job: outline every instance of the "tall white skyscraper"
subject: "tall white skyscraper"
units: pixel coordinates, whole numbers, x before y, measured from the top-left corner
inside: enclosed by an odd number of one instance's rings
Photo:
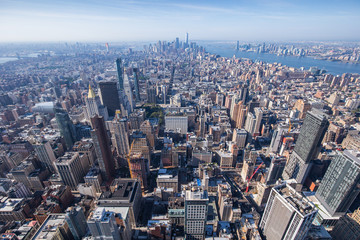
[[[318,211],[315,207],[312,202],[295,191],[296,190],[285,183],[272,188],[272,189],[267,202],[265,210],[260,223],[260,227],[267,240],[276,240],[283,239],[302,240],[306,237],[310,227]]]
[[[239,129],[235,128],[233,132],[233,136],[232,141],[237,143],[235,144],[241,149],[243,149],[246,145],[248,133],[243,129]]]
[[[208,208],[208,204],[209,200],[207,195],[207,191],[203,191],[200,187],[192,187],[192,190],[185,190],[185,240],[194,240],[192,239],[200,240],[205,239],[205,228],[207,217]]]
[[[86,173],[83,168],[79,155],[79,153],[75,152],[66,152],[65,155],[57,159],[56,164],[56,166],[61,177],[61,178],[65,185],[70,186],[72,190],[76,190],[79,183],[83,181],[83,177],[84,177]]]
[[[127,125],[128,123],[126,119],[121,119],[115,118],[114,120],[110,122],[110,126],[111,138],[112,143],[116,148],[118,155],[121,156],[125,157],[129,152],[129,141],[128,136]]]
[[[127,102],[126,106],[124,103],[124,106],[129,113],[131,113],[134,109],[136,105],[135,104],[135,103],[132,90],[127,73],[125,71],[124,74],[124,91]],[[124,102],[126,102],[125,100]]]
[[[41,142],[43,143],[38,143],[34,145],[35,150],[36,154],[43,165],[47,168],[52,172],[55,173],[56,171],[55,163],[56,159],[54,152],[49,142]]]
[[[89,90],[87,98],[85,98],[86,107],[87,119],[90,120],[90,118],[96,115],[105,117],[104,118],[104,120],[107,120],[108,118],[108,111],[106,107],[102,105],[101,104],[100,97],[95,95],[94,91],[93,90],[89,84]]]
[[[253,134],[255,129],[256,123],[256,118],[254,114],[250,112],[247,115],[246,121],[245,123],[245,127],[244,127],[246,131],[250,133],[252,136]]]

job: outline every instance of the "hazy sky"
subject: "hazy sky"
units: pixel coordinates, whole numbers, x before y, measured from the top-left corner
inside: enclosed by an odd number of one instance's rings
[[[98,41],[107,42],[137,40],[171,40],[177,37],[184,39],[185,32],[189,32],[190,40],[208,40],[279,41],[314,40],[360,40],[360,0],[236,0],[232,1],[222,0],[213,1],[209,0],[189,0],[164,0],[151,1],[141,0],[0,0],[0,42],[51,41]]]

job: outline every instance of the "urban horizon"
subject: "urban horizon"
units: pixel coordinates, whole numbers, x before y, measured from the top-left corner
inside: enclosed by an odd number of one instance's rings
[[[360,2],[356,0],[337,1],[283,0],[232,0],[166,1],[124,0],[120,1],[80,0],[0,0],[0,172],[0,240],[221,240],[360,240],[360,30]]]

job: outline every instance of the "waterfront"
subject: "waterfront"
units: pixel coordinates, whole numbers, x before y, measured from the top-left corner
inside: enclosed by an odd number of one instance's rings
[[[5,63],[10,61],[14,61],[18,59],[19,58],[11,57],[0,57],[0,64]]]
[[[308,70],[311,67],[317,67],[325,70],[329,73],[336,75],[340,75],[344,73],[356,73],[360,74],[360,64],[326,61],[328,60],[321,60],[308,57],[284,56],[278,56],[274,54],[262,53],[237,51],[233,48],[235,44],[223,43],[200,43],[205,47],[208,52],[219,55],[225,57],[233,57],[234,55],[238,58],[247,58],[256,61],[261,61],[271,63],[277,62],[290,67],[300,68],[303,67]]]

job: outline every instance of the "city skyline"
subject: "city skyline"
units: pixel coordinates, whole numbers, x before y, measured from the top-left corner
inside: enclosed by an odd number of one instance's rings
[[[238,54],[259,54],[293,58],[300,62],[304,59],[322,61],[332,60],[341,69],[341,75],[335,75],[313,65],[297,68],[275,61],[257,61],[232,55],[219,56],[200,43],[175,40],[171,42],[161,40],[145,45],[139,51],[126,45],[90,44],[9,44],[0,51],[13,60],[0,64],[0,170],[0,220],[3,224],[3,239],[21,239],[25,232],[29,239],[110,239],[114,240],[147,239],[174,239],[199,240],[214,239],[251,240],[306,239],[343,240],[360,238],[360,207],[359,203],[360,163],[360,73],[351,73],[345,65],[358,65],[360,61],[360,47],[343,44],[240,44],[228,46],[230,52]]]
[[[308,240],[312,239],[331,240],[360,239],[360,30],[360,0],[354,0],[272,0],[174,1],[158,0],[104,0],[0,0],[0,211],[1,239],[140,240],[144,239],[183,240]]]
[[[48,3],[42,0],[28,2],[3,0],[0,4],[0,24],[0,30],[3,34],[0,42],[18,42],[39,41],[43,42],[80,41],[90,42],[97,41],[152,41],[160,38],[165,39],[173,39],[177,37],[184,41],[186,32],[190,32],[190,40],[227,40],[260,41],[332,40],[355,41],[360,39],[360,34],[356,22],[360,22],[360,17],[357,13],[360,9],[360,2],[351,0],[345,1],[340,4],[336,1],[320,1],[314,2],[308,1],[294,2],[277,0],[270,3],[261,0],[248,2],[242,1],[224,1],[220,2],[212,1],[197,1],[195,5],[189,1],[125,1],[119,2],[111,1],[104,3],[100,1],[52,1]],[[183,32],[184,37],[178,35]]]

